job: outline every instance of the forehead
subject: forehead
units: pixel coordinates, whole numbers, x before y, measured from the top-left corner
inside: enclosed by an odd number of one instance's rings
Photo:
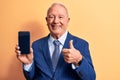
[[[52,6],[48,9],[47,15],[48,14],[56,14],[67,15],[67,11],[65,7],[60,5],[54,5]]]

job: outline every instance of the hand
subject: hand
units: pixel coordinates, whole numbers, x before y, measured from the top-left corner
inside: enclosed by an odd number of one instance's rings
[[[21,51],[19,50],[20,48],[18,45],[18,43],[15,48],[16,55],[18,60],[22,62],[22,63],[27,65],[31,63],[32,63],[33,59],[33,49],[31,47],[30,52],[29,54],[21,54]]]
[[[80,52],[76,49],[74,48],[73,44],[73,40],[70,40],[69,44],[70,48],[68,49],[62,49],[62,53],[64,57],[64,60],[68,63],[73,63],[74,65],[78,65],[78,62],[82,60],[82,56]]]

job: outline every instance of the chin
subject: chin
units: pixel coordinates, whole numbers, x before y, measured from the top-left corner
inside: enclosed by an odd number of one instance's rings
[[[58,36],[62,34],[59,32],[50,32],[53,34],[51,35]]]
[[[60,35],[60,33],[56,32],[52,34],[56,35]]]

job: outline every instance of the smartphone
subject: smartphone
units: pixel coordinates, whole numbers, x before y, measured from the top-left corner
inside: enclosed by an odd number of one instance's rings
[[[30,32],[28,31],[19,31],[18,34],[18,41],[21,53],[22,54],[29,54],[30,52]]]

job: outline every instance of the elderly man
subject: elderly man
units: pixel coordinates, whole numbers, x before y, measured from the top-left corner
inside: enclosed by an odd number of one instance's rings
[[[75,36],[74,36],[68,32],[67,28],[70,20],[67,9],[63,4],[59,3],[55,3],[51,5],[47,12],[47,14],[46,19],[48,28],[50,32],[48,35],[48,36],[42,38],[34,42],[33,41],[32,47],[30,51],[30,54],[21,54],[19,49],[20,49],[19,45],[16,46],[16,50],[15,50],[17,54],[17,58],[23,63],[23,68],[24,74],[27,80],[95,80],[96,76],[92,62],[89,50],[88,43],[84,40]]]

